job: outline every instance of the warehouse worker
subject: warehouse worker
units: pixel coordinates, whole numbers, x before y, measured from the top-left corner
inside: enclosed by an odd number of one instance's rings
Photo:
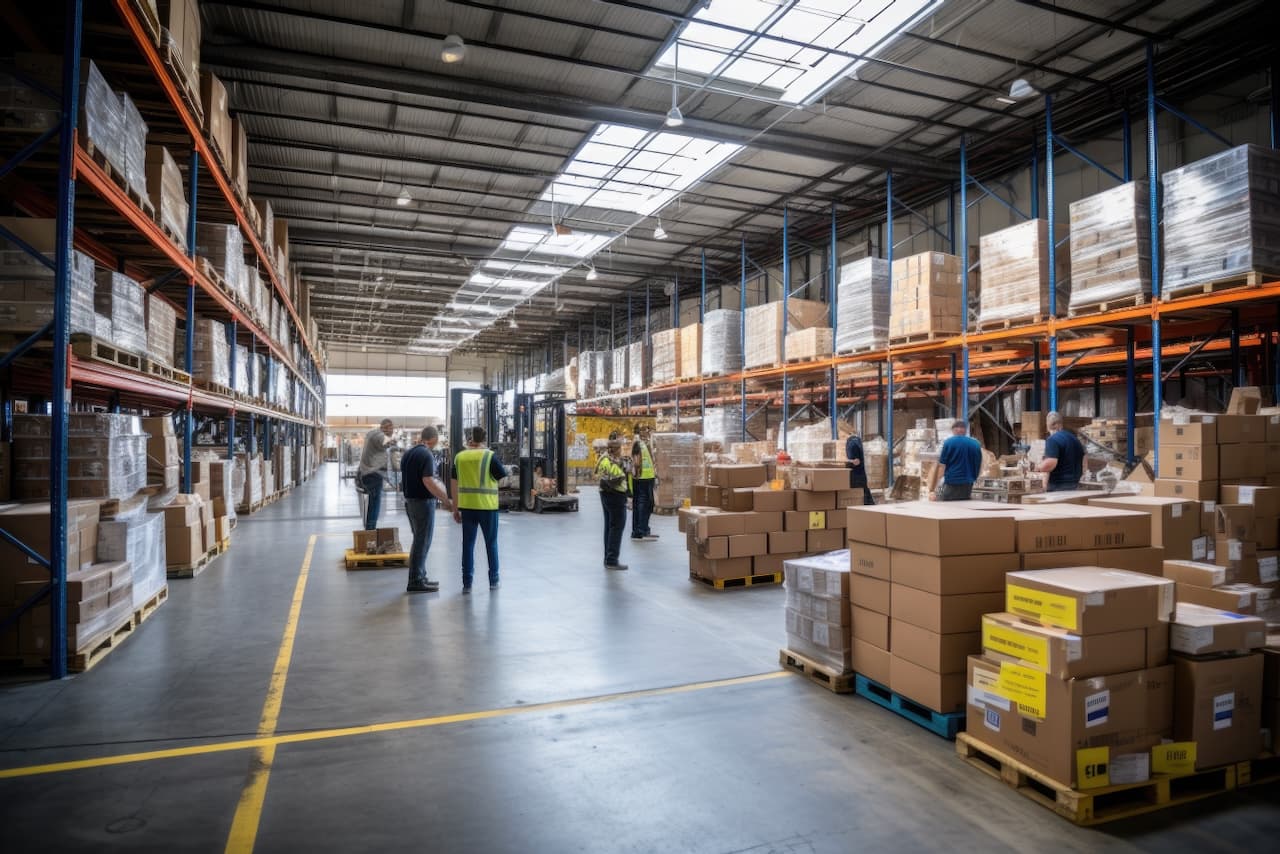
[[[455,497],[454,521],[463,525],[462,573],[464,594],[470,594],[474,572],[474,556],[477,531],[482,532],[485,544],[490,586],[491,591],[499,588],[498,536],[498,518],[499,514],[498,483],[508,475],[493,452],[485,447],[486,433],[482,427],[472,427],[464,432],[468,448],[455,455],[451,471],[452,493]]]
[[[365,517],[365,530],[376,530],[380,511],[385,475],[388,463],[387,455],[389,450],[396,446],[390,440],[394,430],[394,425],[391,419],[383,419],[378,427],[366,434],[360,464],[356,473],[360,483],[367,495],[367,503]]]
[[[1045,442],[1044,457],[1038,467],[1038,471],[1048,473],[1047,492],[1076,490],[1083,474],[1084,447],[1074,433],[1063,428],[1062,418],[1058,412],[1049,412],[1046,417],[1046,426],[1051,434]]]
[[[944,442],[940,451],[938,462],[930,476],[929,493],[931,500],[952,501],[969,500],[975,482],[981,469],[982,453],[980,444],[967,434],[967,423],[961,419],[955,419],[951,427],[952,435]],[[940,478],[943,482],[941,488],[936,487]]]
[[[448,512],[454,509],[443,484],[436,476],[434,450],[439,441],[438,430],[428,425],[421,432],[418,442],[401,459],[402,488],[405,499],[405,506],[413,536],[409,558],[408,593],[437,592],[440,584],[427,578],[426,562],[433,536],[435,514],[438,501]]]
[[[633,510],[631,539],[638,541],[656,541],[658,536],[650,532],[650,519],[654,505],[656,472],[650,444],[651,432],[649,425],[635,424],[636,437],[631,449],[633,480]]]
[[[623,444],[622,439],[610,439],[607,446],[607,453],[599,458],[595,472],[598,482],[604,518],[604,568],[615,570],[627,570],[627,566],[619,562],[622,535],[626,525],[627,493],[628,476],[621,455]]]
[[[866,471],[863,446],[859,435],[853,434],[846,439],[846,457],[850,471],[850,489],[856,489],[861,488],[863,492],[863,506],[871,506],[875,504],[868,482]]]

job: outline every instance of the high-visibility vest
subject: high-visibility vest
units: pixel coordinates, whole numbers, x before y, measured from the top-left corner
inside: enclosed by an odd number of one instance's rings
[[[636,479],[646,480],[655,478],[655,470],[652,456],[648,447],[647,443],[639,440],[641,461],[641,471],[636,475]]]
[[[627,490],[626,479],[626,471],[621,465],[608,456],[602,456],[598,462],[596,471],[598,477],[619,478],[624,478],[611,491],[621,492],[625,493]],[[601,489],[610,489],[602,484]]]
[[[492,476],[490,470],[493,452],[489,450],[477,449],[469,449],[459,452],[454,459],[458,483],[457,505],[460,509],[481,510],[499,510],[498,483]]]

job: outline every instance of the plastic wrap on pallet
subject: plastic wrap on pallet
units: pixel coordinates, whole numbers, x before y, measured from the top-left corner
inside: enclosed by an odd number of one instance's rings
[[[565,395],[567,391],[567,372],[565,368],[558,368],[543,375],[539,387],[539,391]]]
[[[703,376],[713,376],[732,374],[742,369],[742,311],[727,309],[716,309],[705,313],[703,322],[701,348],[701,368]]]
[[[939,252],[926,252],[893,261],[891,271],[890,328],[889,334],[890,340],[920,336],[952,335],[961,333],[963,320],[967,317],[967,309],[961,305],[961,261],[955,256]]]
[[[831,426],[829,420],[797,427],[786,432],[786,450],[793,460],[799,463],[814,463],[838,458],[828,449],[834,442],[831,436]],[[843,452],[839,458],[843,459]]]
[[[166,556],[164,513],[143,512],[101,522],[98,529],[97,560],[102,561],[127,561],[131,565],[132,579],[132,603],[134,609],[140,609],[166,585]]]
[[[181,173],[175,160],[164,146],[150,145],[145,148],[145,168],[147,192],[163,228],[176,238],[180,246],[186,247],[189,208]]]
[[[52,270],[23,250],[14,247],[0,249],[0,329],[16,332],[30,332],[38,330],[53,319],[54,280]],[[69,326],[72,333],[96,334],[96,323],[94,310],[95,266],[92,257],[73,250],[71,272],[71,296]],[[0,223],[52,261],[54,253],[54,221],[23,218],[0,218]]]
[[[148,338],[145,314],[146,290],[129,276],[101,267],[96,271],[95,310],[100,314],[111,319],[111,333],[109,340],[117,347],[130,353],[141,354],[147,351]]]
[[[122,170],[129,185],[143,197],[147,197],[146,150],[146,140],[148,128],[139,110],[128,94],[122,91],[118,96],[121,104],[120,151]]]
[[[1056,251],[1057,272],[1055,284],[1056,305],[1049,302],[1049,265],[1050,249],[1047,220],[1034,219],[982,236],[980,242],[982,265],[982,288],[978,321],[980,325],[996,322],[1039,319],[1064,313],[1069,303],[1071,285],[1068,247],[1059,246]]]
[[[789,299],[787,303],[787,319],[783,320],[783,301],[777,301],[748,308],[746,314],[746,337],[744,353],[744,364],[746,368],[772,366],[781,363],[783,356],[784,337],[789,332],[829,324],[829,308],[826,303],[811,300]]]
[[[146,304],[147,312],[146,353],[149,358],[165,365],[172,365],[175,344],[176,324],[176,309],[157,294],[148,294]]]
[[[855,351],[884,349],[887,345],[890,312],[889,293],[889,264],[887,259],[868,257],[843,265],[840,270],[837,305],[837,324],[835,332],[835,350],[839,353],[847,353]]]
[[[238,453],[235,458],[236,476],[242,484],[242,498],[240,504],[241,508],[260,504],[264,497],[261,456],[256,454],[251,457],[243,453]]]
[[[627,344],[612,350],[610,354],[611,367],[609,389],[614,391],[627,388],[628,372],[628,349]]]
[[[1145,179],[1124,184],[1070,204],[1071,311],[1081,310],[1112,301],[1127,300],[1135,304],[1145,302],[1150,295],[1150,226],[1148,185]]]
[[[590,351],[584,351],[578,355],[577,386],[578,398],[589,398],[595,396],[595,388],[594,353]]]
[[[199,318],[196,322],[192,372],[193,378],[208,383],[229,386],[229,359],[230,355],[226,324],[207,318]]]
[[[596,394],[604,394],[612,385],[612,370],[613,366],[612,351],[600,351],[593,354],[593,369],[595,377]]]
[[[79,72],[80,94],[80,112],[77,130],[81,138],[89,142],[106,157],[109,162],[123,173],[124,163],[122,158],[121,133],[123,118],[121,100],[111,88],[95,63],[89,60],[83,60]],[[64,62],[61,56],[53,54],[16,53],[13,62],[17,70],[55,93],[60,93]]]
[[[286,406],[290,403],[289,375],[281,362],[273,359],[274,368],[273,373],[274,391],[273,400],[277,405]]]
[[[717,442],[726,447],[729,443],[741,441],[743,430],[742,413],[740,407],[734,406],[727,407],[710,407],[705,410],[703,421],[703,434],[705,442]]]
[[[255,367],[254,382],[254,387],[252,394],[257,398],[265,400],[268,392],[268,361],[266,356],[262,354],[257,354],[251,359]]]
[[[236,344],[236,368],[231,387],[237,392],[243,394],[248,394],[250,387],[250,374],[252,370],[252,364],[248,347],[243,345]]]
[[[1243,145],[1163,174],[1163,286],[1166,291],[1176,291],[1253,272],[1280,275],[1280,152],[1256,145]]]
[[[646,373],[646,345],[642,340],[628,345],[628,370],[626,387],[630,389],[642,389],[648,385]]]
[[[241,277],[240,269],[244,264],[244,250],[242,234],[237,224],[218,224],[197,222],[195,254],[207,258],[229,286]]]
[[[829,358],[832,353],[833,334],[830,327],[822,326],[815,326],[809,328],[787,333],[785,337],[785,349],[787,362],[808,361]]]
[[[672,328],[651,334],[652,359],[651,378],[654,385],[668,384],[675,381],[680,367],[681,345],[680,329]]]
[[[68,498],[123,499],[131,497],[146,485],[147,463],[147,437],[137,416],[102,413],[72,413],[68,419],[68,448],[66,464]],[[14,415],[12,448],[15,494],[22,499],[44,500],[49,498],[51,434],[52,423],[49,416],[28,414]]]
[[[703,469],[703,441],[701,435],[694,433],[655,433],[652,437],[652,449],[657,480],[655,499],[656,507],[675,508],[682,506],[684,501],[693,495],[693,486],[701,481]]]

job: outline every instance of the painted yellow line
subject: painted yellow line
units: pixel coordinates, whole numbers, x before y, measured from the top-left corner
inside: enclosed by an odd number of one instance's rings
[[[269,684],[258,729],[258,739],[268,738],[274,735],[277,727],[307,581],[317,539],[314,533],[309,539],[296,585],[277,657]],[[240,854],[253,851],[277,745],[268,743],[256,749],[252,759],[247,781],[239,800],[225,849],[226,854]]]
[[[415,729],[534,713],[634,699],[671,695],[761,682],[788,676],[788,671],[779,670],[754,675],[541,703],[424,718],[403,720],[356,726],[273,735],[207,744],[4,769],[0,769],[0,779],[9,779],[160,760],[213,754],[343,738]]]

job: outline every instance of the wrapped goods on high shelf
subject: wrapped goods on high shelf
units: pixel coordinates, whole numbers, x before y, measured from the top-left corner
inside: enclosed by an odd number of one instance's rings
[[[955,256],[939,252],[926,252],[893,261],[891,271],[892,276],[889,339],[896,342],[905,339],[927,340],[933,338],[957,335],[961,332],[966,311],[961,304],[961,260]]]
[[[717,309],[705,312],[703,324],[701,346],[701,367],[703,376],[721,376],[735,373],[742,369],[742,311],[727,309]]]
[[[0,330],[15,332],[34,332],[53,320],[54,279],[52,270],[23,250],[5,241],[0,247],[0,309]],[[71,333],[95,334],[94,306],[96,266],[92,258],[73,249],[71,267],[71,299],[69,323]],[[17,217],[0,217],[0,224],[36,251],[51,259],[56,251],[56,222],[52,219]]]
[[[4,72],[0,72],[0,127],[7,133],[18,131],[36,135],[56,128],[60,118],[60,112],[57,98],[33,87],[21,80]]]
[[[265,199],[255,199],[253,203],[258,212],[262,227],[262,236],[264,248],[271,254],[274,250],[274,212],[270,201]]]
[[[843,265],[840,270],[834,349],[837,354],[884,348],[887,344],[890,315],[889,290],[889,263],[885,259],[869,257]]]
[[[648,378],[646,368],[646,346],[644,341],[639,341],[629,344],[627,362],[628,366],[627,383],[627,388],[635,390],[645,388],[648,384]]]
[[[692,495],[694,485],[700,481],[703,470],[703,439],[698,433],[654,433],[652,441],[653,458],[658,482],[655,495],[655,506],[666,508],[681,507]]]
[[[172,418],[168,415],[142,418],[142,427],[147,436],[146,450],[147,460],[147,473],[146,482],[148,487],[156,487],[159,491],[176,490],[180,484],[182,457]]]
[[[831,357],[833,340],[832,331],[829,327],[821,326],[816,326],[810,328],[788,333],[785,339],[785,350],[787,362],[810,361]]]
[[[227,328],[224,323],[208,318],[197,318],[194,336],[194,348],[191,374],[194,380],[222,386],[229,386],[229,368],[230,350],[227,335]]]
[[[243,121],[237,117],[231,119],[231,147],[227,154],[229,159],[228,166],[228,177],[233,185],[239,190],[241,199],[247,199],[248,189],[248,169],[247,134]]]
[[[1059,246],[1056,252],[1055,303],[1049,302],[1049,272],[1050,242],[1047,220],[1033,219],[981,237],[980,248],[982,263],[982,288],[978,321],[980,327],[1021,320],[1033,321],[1065,313],[1069,302],[1070,286],[1070,260],[1067,247]]]
[[[737,406],[719,406],[706,408],[703,414],[702,432],[706,442],[717,442],[724,446],[741,439],[743,431],[742,410]]]
[[[289,228],[288,221],[280,217],[275,217],[273,225],[273,240],[275,265],[278,276],[287,277],[288,273],[289,249]]]
[[[228,164],[232,153],[231,130],[231,121],[226,87],[217,76],[208,71],[202,70],[200,75],[201,95],[204,111],[204,130],[220,157],[223,164]]]
[[[790,298],[786,303],[786,317],[783,316],[784,305],[782,300],[751,307],[746,310],[745,322],[744,367],[749,368],[776,366],[781,363],[784,338],[788,333],[829,323],[829,307],[823,302]]]
[[[786,641],[788,650],[803,656],[837,673],[850,673],[853,668],[849,554],[847,550],[837,550],[818,555],[788,559],[783,562],[786,588],[785,613]]]
[[[230,288],[241,278],[241,269],[244,265],[244,249],[243,236],[237,224],[219,224],[198,222],[196,230],[196,254],[207,259]]]
[[[122,350],[141,355],[148,351],[148,331],[146,319],[146,291],[140,284],[124,274],[112,271],[106,268],[98,268],[95,273],[96,283],[94,302],[96,313],[111,319],[111,329],[110,342]]]
[[[244,345],[235,344],[235,369],[232,386],[233,390],[242,394],[249,394],[250,388],[250,375],[252,368],[249,348]]]
[[[158,0],[156,5],[162,30],[161,39],[165,50],[173,56],[174,65],[185,79],[185,87],[199,104],[201,99],[199,82],[200,52],[202,37],[202,28],[198,0]]]
[[[749,441],[745,442],[732,442],[727,445],[726,452],[736,463],[759,463],[768,460],[776,460],[777,454],[777,446],[775,441]]]
[[[579,354],[578,360],[577,392],[579,398],[591,398],[596,396],[597,392],[596,362],[594,351],[584,351]]]
[[[628,358],[629,353],[627,344],[610,350],[611,370],[609,388],[612,391],[622,390],[628,387],[628,381],[629,377]]]
[[[692,323],[679,328],[680,338],[679,358],[676,379],[692,379],[699,378],[702,374],[701,362],[702,358],[702,347],[703,327],[702,323]]]
[[[1163,194],[1163,287],[1166,294],[1198,289],[1207,283],[1235,278],[1256,271],[1271,279],[1280,274],[1280,222],[1274,213],[1280,204],[1280,152],[1257,145],[1243,145],[1163,174]]]
[[[274,378],[275,390],[274,399],[278,405],[288,407],[292,400],[291,389],[291,374],[285,368],[282,362],[275,361]]]
[[[1111,303],[1122,304],[1142,304],[1149,298],[1151,289],[1149,187],[1145,179],[1127,183],[1070,204],[1070,253],[1072,282],[1069,309],[1077,312]]]
[[[255,267],[250,278],[253,315],[255,319],[260,325],[265,322],[269,308],[269,277],[264,276],[259,269]]]
[[[100,563],[127,564],[130,568],[130,594],[131,610],[141,610],[167,585],[166,564],[166,548],[164,514],[150,511],[149,503],[140,496],[132,501],[102,507],[98,530],[97,559]]]
[[[549,392],[566,396],[573,397],[573,395],[568,387],[567,376],[567,372],[565,368],[558,368],[544,375],[538,389],[540,391]]]
[[[253,395],[260,400],[267,400],[269,385],[268,362],[268,357],[261,353],[257,353],[252,359],[255,368]]]
[[[597,351],[590,354],[594,379],[595,394],[603,394],[611,387],[613,362],[612,351]]]
[[[111,88],[98,66],[91,60],[84,59],[79,70],[79,114],[77,128],[78,137],[89,143],[116,169],[124,173],[124,154],[122,129],[124,120],[123,106],[119,97]],[[17,53],[14,57],[14,64],[18,71],[40,83],[53,92],[60,93],[64,62],[59,54]]]
[[[126,92],[117,93],[121,103],[120,156],[121,160],[120,167],[128,184],[134,188],[143,198],[147,198],[147,148],[146,141],[148,128],[134,102]]]
[[[652,333],[651,338],[652,355],[651,380],[654,385],[668,384],[675,381],[680,370],[681,354],[681,329],[673,328]]]
[[[260,504],[264,497],[264,487],[262,461],[261,454],[236,453],[235,462],[238,481],[243,483],[240,503],[236,509],[245,511]]]
[[[189,208],[181,171],[167,148],[157,145],[147,145],[145,159],[146,182],[149,196],[160,223],[170,236],[174,237],[182,248],[186,248]]]
[[[102,413],[70,413],[68,421],[67,485],[68,496],[75,498],[120,499],[131,497],[147,485],[147,437],[137,416]],[[13,418],[13,459],[15,496],[21,499],[48,500],[50,491],[50,461],[51,417],[43,415],[19,414]]]

